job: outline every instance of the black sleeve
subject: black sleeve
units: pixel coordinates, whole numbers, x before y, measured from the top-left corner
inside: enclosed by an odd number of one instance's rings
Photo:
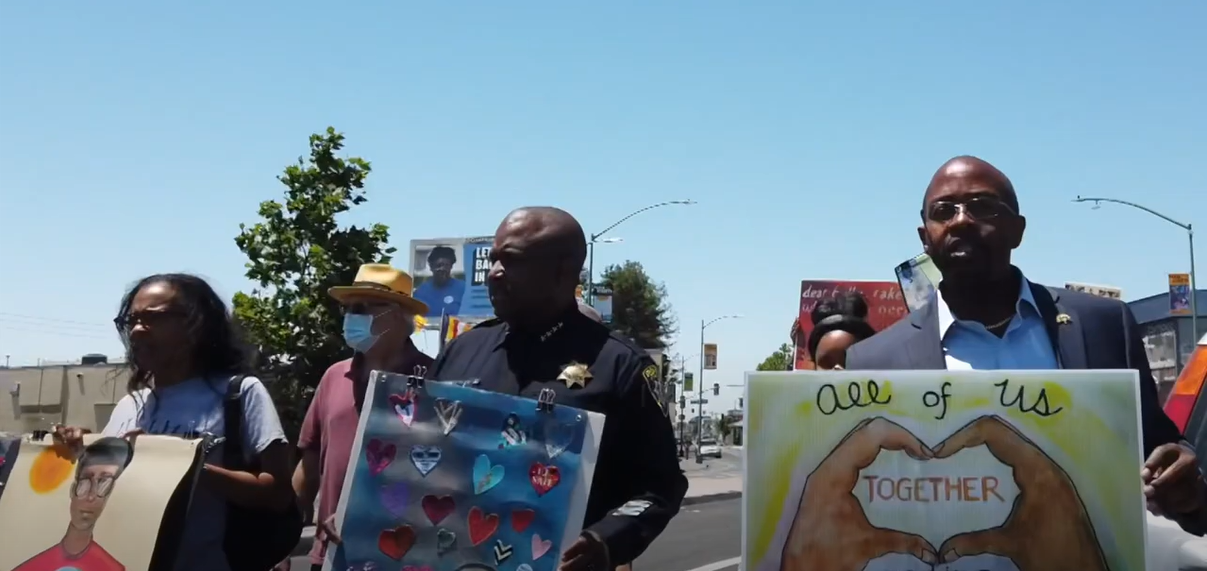
[[[431,380],[436,381],[443,380],[440,375],[451,352],[456,344],[456,339],[445,345],[444,349],[440,351],[427,370],[424,376],[425,380]]]
[[[606,543],[613,566],[628,563],[640,556],[662,532],[679,510],[688,488],[687,479],[679,465],[673,427],[650,384],[659,378],[658,367],[647,357],[633,360],[621,377],[628,386],[623,386],[618,411],[624,411],[605,422],[620,422],[620,440],[624,449],[630,451],[633,470],[629,472],[635,480],[631,487],[636,492],[624,505],[610,513],[588,530],[598,535]]]
[[[1139,388],[1144,450],[1144,460],[1148,457],[1154,449],[1164,444],[1181,442],[1185,439],[1171,419],[1166,415],[1160,403],[1156,384],[1151,371],[1141,337],[1139,327],[1132,312],[1127,306],[1123,305],[1124,336],[1125,340],[1129,367],[1139,371]]]

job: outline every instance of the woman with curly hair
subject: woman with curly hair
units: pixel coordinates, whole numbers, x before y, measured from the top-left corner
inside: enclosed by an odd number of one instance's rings
[[[853,344],[873,336],[876,332],[867,322],[868,307],[865,299],[857,292],[851,292],[818,303],[810,314],[814,326],[807,341],[807,348],[814,361],[814,368],[818,370],[844,369],[845,365],[846,352]]]

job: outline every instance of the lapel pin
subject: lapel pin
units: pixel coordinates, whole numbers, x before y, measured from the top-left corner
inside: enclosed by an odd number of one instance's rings
[[[1056,323],[1061,325],[1065,325],[1071,323],[1072,321],[1071,317],[1068,314],[1063,313],[1056,315]]]

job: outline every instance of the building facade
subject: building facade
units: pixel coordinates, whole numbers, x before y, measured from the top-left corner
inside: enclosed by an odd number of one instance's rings
[[[1132,301],[1128,303],[1140,326],[1147,357],[1163,401],[1180,371],[1188,361],[1198,340],[1207,330],[1207,290],[1200,289],[1195,293],[1199,317],[1198,332],[1193,331],[1191,315],[1171,315],[1169,293],[1166,292]]]
[[[8,401],[7,406],[0,406],[0,432],[27,433],[39,430],[50,430],[54,424],[77,426],[98,432],[105,426],[115,405],[126,393],[128,370],[120,364],[98,363],[94,364],[60,364],[11,368],[0,368],[0,397]]]

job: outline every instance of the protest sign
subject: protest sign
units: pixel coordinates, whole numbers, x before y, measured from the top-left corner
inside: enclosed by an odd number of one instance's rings
[[[373,372],[353,449],[353,466],[345,478],[336,517],[343,543],[328,551],[323,570],[407,569],[441,571],[465,569],[556,570],[561,554],[580,534],[604,421],[603,415],[542,401],[484,391],[454,383],[426,382],[410,376]]]
[[[748,373],[743,514],[743,568],[752,571],[914,571],[1034,571],[1038,570],[1125,571],[1145,568],[1145,509],[1139,481],[1141,451],[1138,379],[1136,371],[957,371],[853,372]]]
[[[126,571],[170,568],[177,538],[164,543],[169,553],[156,553],[161,527],[170,511],[172,519],[162,528],[179,530],[187,500],[199,464],[199,441],[165,436],[139,436],[134,443],[122,438],[87,435],[84,450],[78,457],[62,445],[53,444],[49,436],[35,441],[31,436],[9,445],[7,459],[15,458],[0,496],[0,534],[5,548],[0,549],[0,570],[39,571],[46,569],[78,569],[88,571]]]

